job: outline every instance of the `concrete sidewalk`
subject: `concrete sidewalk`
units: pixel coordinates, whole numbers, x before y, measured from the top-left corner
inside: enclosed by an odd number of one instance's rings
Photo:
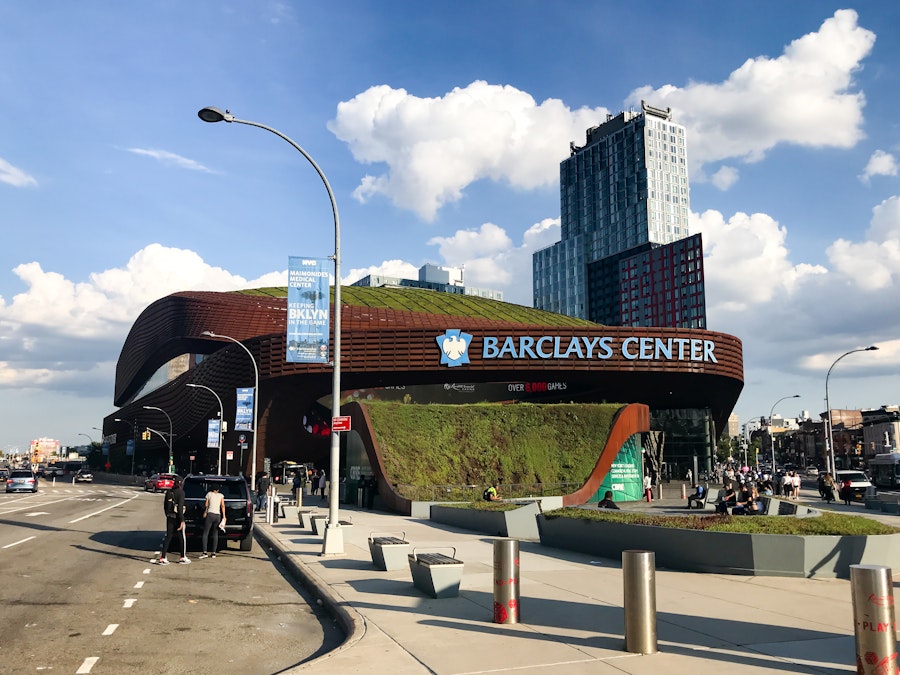
[[[341,517],[354,523],[343,530],[345,557],[321,557],[322,539],[293,521],[257,525],[258,536],[343,623],[349,637],[341,647],[290,672],[344,673],[383,672],[393,675],[408,673],[614,673],[686,675],[726,672],[730,675],[774,673],[856,673],[850,584],[847,580],[736,576],[686,573],[656,568],[658,654],[642,656],[624,651],[623,581],[620,560],[599,559],[526,541],[520,542],[520,584],[521,624],[493,624],[493,538],[420,519],[342,506]],[[374,569],[367,545],[370,534],[394,534],[423,549],[452,546],[465,565],[459,597],[434,600],[413,587],[409,569],[385,572]],[[670,498],[654,505],[672,509],[685,502]]]

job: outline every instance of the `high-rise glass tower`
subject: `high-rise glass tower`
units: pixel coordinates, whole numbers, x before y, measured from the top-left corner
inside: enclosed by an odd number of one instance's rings
[[[699,236],[688,236],[689,190],[685,129],[672,120],[671,110],[657,109],[642,102],[642,112],[627,111],[607,118],[607,122],[587,130],[585,146],[570,145],[571,155],[560,164],[561,241],[533,254],[533,296],[535,307],[612,325],[671,326],[705,328],[705,297],[702,263],[702,244]]]

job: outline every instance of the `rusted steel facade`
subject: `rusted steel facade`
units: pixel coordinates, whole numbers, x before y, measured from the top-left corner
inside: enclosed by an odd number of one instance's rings
[[[642,403],[653,409],[708,408],[719,429],[723,428],[743,386],[742,346],[738,337],[706,330],[620,327],[555,327],[346,304],[342,307],[341,390],[433,384],[541,381],[565,381],[571,386],[558,400]],[[184,292],[171,295],[151,304],[136,321],[125,342],[117,366],[114,403],[121,408],[104,421],[104,435],[118,431],[117,446],[132,435],[113,418],[139,420],[138,427],[162,425],[144,405],[160,407],[172,417],[176,457],[186,452],[206,452],[206,420],[218,414],[218,402],[204,389],[185,387],[190,382],[214,389],[222,399],[229,428],[223,447],[237,448],[237,434],[231,428],[235,410],[235,387],[253,387],[254,371],[247,353],[232,342],[201,336],[207,330],[243,341],[255,358],[260,375],[257,471],[264,460],[296,459],[299,447],[307,457],[327,456],[328,438],[307,434],[301,418],[314,402],[331,394],[331,365],[289,363],[286,359],[286,298],[231,293]],[[471,335],[467,363],[454,368],[441,363],[442,352],[436,338],[450,329]],[[185,371],[161,387],[139,396],[146,381],[171,359],[184,354],[196,355]],[[165,447],[155,436],[141,448]]]

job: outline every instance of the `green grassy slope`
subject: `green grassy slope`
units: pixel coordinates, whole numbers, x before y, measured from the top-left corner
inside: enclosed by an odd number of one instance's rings
[[[613,417],[622,406],[617,404],[533,404],[421,405],[384,402],[366,402],[361,404],[366,408],[382,453],[388,479],[393,484],[422,486],[437,485],[485,485],[496,479],[503,484],[529,484],[582,483],[590,474],[607,439]]]

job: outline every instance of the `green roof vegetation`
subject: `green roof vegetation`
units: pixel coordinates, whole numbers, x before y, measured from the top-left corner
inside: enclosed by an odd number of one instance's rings
[[[608,437],[613,418],[622,404],[520,404],[425,405],[371,401],[360,403],[367,410],[383,459],[388,480],[403,492],[402,486],[448,486],[475,485],[483,487],[496,480],[500,482],[502,496],[513,496],[503,489],[504,483],[526,486],[568,484],[568,493],[582,485],[594,468]],[[471,493],[465,499],[472,501]]]
[[[415,288],[386,288],[341,286],[341,300],[343,305],[378,308],[388,308],[405,311],[475,318],[482,318],[528,325],[568,327],[596,327],[596,323],[547,311],[479,297],[454,294]],[[287,296],[287,287],[268,287],[234,292],[246,295],[282,298]]]

